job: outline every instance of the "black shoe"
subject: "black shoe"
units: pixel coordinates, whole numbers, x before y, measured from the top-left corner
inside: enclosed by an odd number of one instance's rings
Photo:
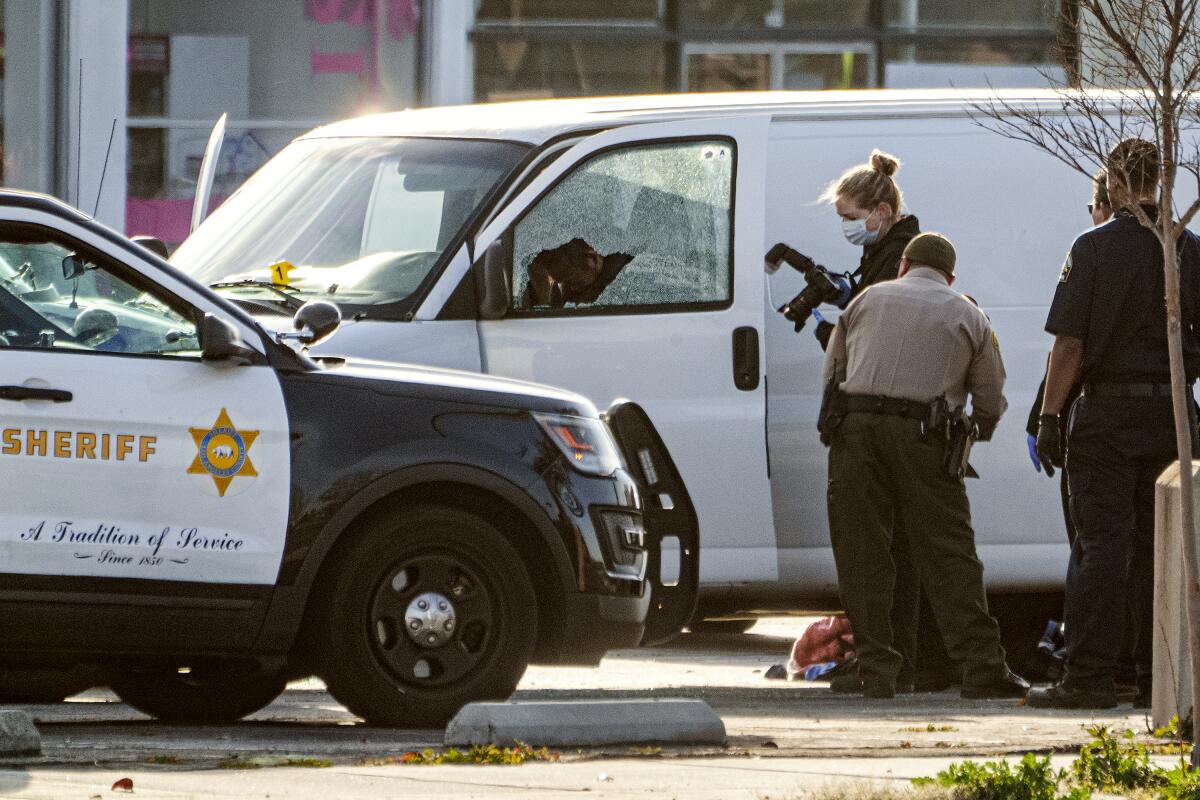
[[[961,698],[966,699],[1020,699],[1026,697],[1030,690],[1030,684],[1022,678],[1006,668],[1004,677],[992,683],[984,685],[964,685],[961,691]]]
[[[1114,690],[1097,690],[1075,689],[1059,684],[1048,687],[1029,690],[1025,703],[1030,707],[1041,708],[1080,709],[1107,709],[1115,707],[1119,704]]]

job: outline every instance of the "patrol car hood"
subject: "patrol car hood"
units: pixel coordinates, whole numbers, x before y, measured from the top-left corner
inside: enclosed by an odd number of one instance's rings
[[[553,412],[588,417],[598,417],[594,404],[583,396],[564,390],[539,384],[448,369],[398,364],[364,359],[327,359],[318,359],[325,366],[319,374],[334,380],[370,381],[376,390],[404,394],[434,394],[456,402],[480,403],[524,410]]]

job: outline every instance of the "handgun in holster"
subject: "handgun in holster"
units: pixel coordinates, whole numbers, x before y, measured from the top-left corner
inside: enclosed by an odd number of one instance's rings
[[[978,474],[969,463],[970,454],[979,434],[978,427],[962,409],[951,414],[947,430],[948,434],[943,463],[947,474],[954,479],[978,478]]]

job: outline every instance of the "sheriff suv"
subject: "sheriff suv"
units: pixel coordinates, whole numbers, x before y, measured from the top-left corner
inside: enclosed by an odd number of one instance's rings
[[[644,413],[628,402],[611,408],[605,420],[584,397],[547,387],[465,373],[307,355],[306,347],[330,336],[341,324],[336,306],[301,302],[268,283],[264,291],[295,307],[294,332],[271,334],[253,320],[254,300],[231,299],[184,276],[156,255],[49,197],[0,191],[0,611],[0,700],[50,700],[91,685],[108,684],[128,704],[163,720],[199,723],[231,721],[269,704],[291,679],[316,674],[340,702],[372,724],[441,725],[467,701],[509,697],[529,663],[596,663],[606,651],[677,632],[695,605],[695,564],[670,586],[662,585],[656,525],[695,534],[695,515],[676,471]],[[645,514],[641,497],[654,497],[654,511]]]

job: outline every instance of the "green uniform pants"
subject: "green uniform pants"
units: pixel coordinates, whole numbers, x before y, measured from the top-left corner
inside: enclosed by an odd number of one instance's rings
[[[942,468],[943,445],[923,439],[918,421],[889,415],[850,413],[833,435],[829,455],[828,514],[842,603],[854,631],[856,652],[864,685],[893,685],[903,662],[893,645],[891,608],[896,571],[890,552],[894,517],[906,533],[911,559],[917,570],[950,657],[963,668],[963,686],[983,686],[1002,679],[1006,669],[997,622],[989,615],[983,585],[983,567],[976,554],[968,500],[963,482],[946,475]]]

